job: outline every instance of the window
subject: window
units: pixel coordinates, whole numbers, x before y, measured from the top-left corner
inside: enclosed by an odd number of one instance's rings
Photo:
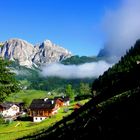
[[[36,120],[38,119],[36,118],[35,118]]]
[[[42,118],[39,119],[42,120]]]
[[[37,111],[33,111],[33,116],[37,116]]]

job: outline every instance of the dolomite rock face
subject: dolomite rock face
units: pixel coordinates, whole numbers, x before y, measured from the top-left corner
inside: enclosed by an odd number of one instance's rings
[[[36,50],[36,53],[33,59],[33,62],[38,65],[41,64],[47,64],[45,63],[49,64],[53,62],[58,62],[64,59],[65,58],[67,58],[71,56],[71,53],[67,50],[54,44],[49,40],[44,41],[42,44],[41,44],[37,46],[35,46]]]
[[[25,65],[23,66],[31,67],[32,65],[32,61],[30,60],[32,60],[34,48],[33,45],[23,40],[19,39],[11,39],[7,41],[6,41],[2,47],[1,46],[0,52],[0,56],[6,59],[13,60],[13,61],[17,60],[18,61],[20,65]]]
[[[34,66],[39,66],[55,62],[58,62],[62,60],[71,56],[71,53],[67,50],[54,44],[49,40],[44,41],[44,42],[39,45],[34,46],[26,41],[25,40],[17,39],[11,39],[7,41],[0,47],[0,57],[4,57],[3,58],[15,61],[18,61],[20,65],[25,66],[29,68],[31,68]]]

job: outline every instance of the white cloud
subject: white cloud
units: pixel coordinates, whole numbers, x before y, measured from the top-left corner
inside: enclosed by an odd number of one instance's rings
[[[126,51],[128,49],[132,46],[133,46],[136,41],[136,40],[140,38],[140,0],[122,0],[122,3],[120,7],[116,10],[111,10],[106,11],[106,13],[103,20],[103,27],[106,38],[106,46],[105,48],[109,54],[119,56],[123,55]]]
[[[47,65],[44,67],[42,67],[42,72],[40,73],[44,76],[54,76],[58,77],[71,79],[78,78],[89,78],[98,77],[100,75],[110,67],[111,67],[111,64],[106,63],[108,62],[102,61],[98,61],[100,62],[87,63],[80,65],[65,65],[57,63]]]

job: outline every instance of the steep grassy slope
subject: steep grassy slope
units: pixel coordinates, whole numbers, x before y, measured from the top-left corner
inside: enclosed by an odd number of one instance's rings
[[[140,41],[137,41],[134,47],[130,49],[130,50],[114,67],[110,69],[97,79],[93,84],[93,88],[92,88],[94,95],[93,99],[92,99],[82,107],[61,121],[57,123],[52,127],[45,131],[39,134],[25,138],[36,139],[72,139],[76,140],[83,139],[93,139],[98,140],[100,139],[105,140],[129,139],[140,139],[140,109],[139,110],[140,102],[140,64],[136,63],[140,60]]]

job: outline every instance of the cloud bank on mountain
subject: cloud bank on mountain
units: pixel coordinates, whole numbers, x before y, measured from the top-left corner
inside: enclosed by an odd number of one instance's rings
[[[68,79],[83,78],[91,78],[95,77],[94,78],[99,76],[100,75],[110,67],[112,66],[112,65],[104,61],[98,61],[100,62],[84,63],[86,64],[76,65],[65,65],[58,63],[50,64],[43,67],[42,66],[42,70],[41,75],[44,76],[54,76]]]

